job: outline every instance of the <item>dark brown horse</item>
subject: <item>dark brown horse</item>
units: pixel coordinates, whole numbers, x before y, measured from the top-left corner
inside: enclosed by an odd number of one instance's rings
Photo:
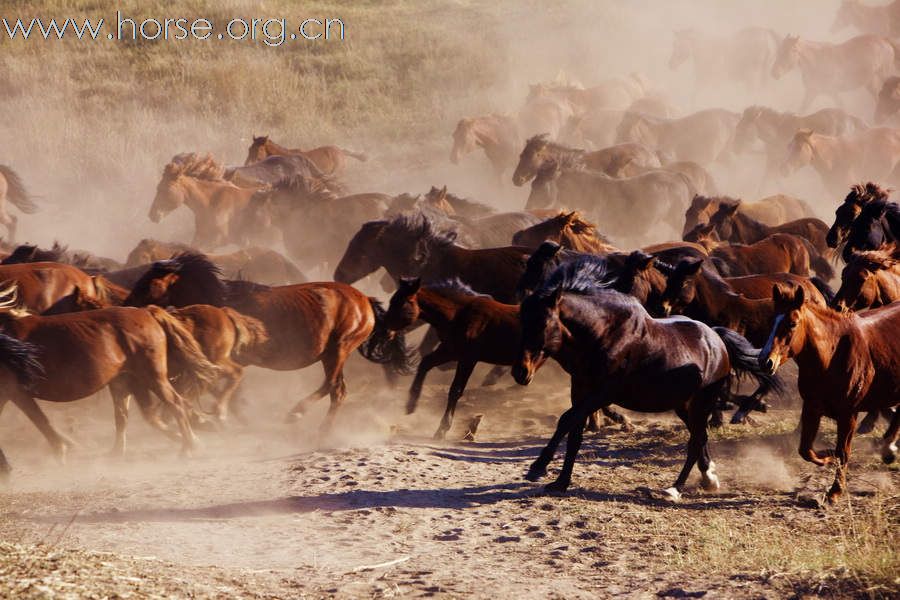
[[[174,317],[158,307],[143,309],[117,307],[51,316],[24,316],[14,307],[16,298],[7,290],[0,315],[3,332],[38,347],[38,357],[46,375],[29,390],[16,386],[0,402],[4,405],[9,399],[22,410],[42,433],[62,461],[70,444],[66,438],[54,429],[34,398],[55,402],[70,402],[89,396],[109,385],[115,407],[116,435],[115,453],[124,453],[128,398],[133,394],[150,424],[173,436],[150,397],[151,392],[163,403],[178,424],[183,453],[193,449],[194,438],[184,400],[169,382],[169,377],[177,375],[201,387],[216,377],[217,369],[205,357],[192,336]]]
[[[889,245],[878,250],[854,252],[841,274],[841,285],[831,305],[836,309],[842,312],[849,310],[857,311],[887,305],[900,299],[900,261],[897,257],[897,251],[895,245]]]
[[[279,145],[270,140],[268,136],[254,136],[245,161],[245,166],[253,165],[271,156],[302,156],[312,161],[321,172],[326,175],[338,175],[345,169],[347,156],[360,161],[366,161],[367,157],[364,153],[354,152],[332,145],[328,145],[305,150],[297,148],[289,149]]]
[[[391,220],[383,220],[366,223],[352,239],[334,273],[335,281],[351,284],[383,267],[397,283],[402,277],[419,277],[426,282],[457,278],[477,292],[488,294],[500,302],[514,302],[515,288],[531,250],[516,246],[471,250],[455,245],[456,233],[437,231],[432,220],[421,214],[399,216]]]
[[[776,314],[769,339],[759,356],[760,365],[773,374],[786,361],[793,357],[799,368],[798,387],[803,402],[800,425],[801,431],[799,453],[803,459],[820,466],[835,464],[837,468],[834,482],[825,498],[830,503],[834,503],[846,487],[846,475],[858,411],[881,411],[896,406],[900,400],[897,393],[900,383],[900,303],[860,313],[841,314],[807,301],[804,288],[783,289],[777,286],[773,290]],[[838,421],[836,448],[822,453],[813,450],[813,446],[823,415]],[[897,451],[897,438],[900,431],[900,413],[896,413],[885,435],[882,456],[886,463],[894,462]]]
[[[810,265],[820,277],[828,281],[835,275],[827,257],[832,254],[826,242],[828,226],[818,218],[805,218],[788,222],[775,226],[769,226],[739,211],[740,200],[732,203],[723,202],[711,217],[709,222],[720,240],[742,244],[754,244],[776,234],[790,234],[807,241],[807,251],[810,257]]]
[[[557,243],[563,248],[580,252],[599,254],[604,254],[618,250],[609,241],[598,233],[594,224],[584,220],[578,211],[560,213],[526,229],[516,232],[512,239],[514,245],[532,248],[536,248],[545,241],[552,241]]]
[[[733,276],[780,273],[792,273],[798,275],[809,276],[810,258],[806,240],[789,234],[775,234],[753,244],[733,244],[717,241],[714,224],[710,223],[704,225],[699,225],[685,236],[686,241],[701,243],[709,250],[709,255],[716,261],[719,271],[725,276]]]
[[[749,373],[761,381],[770,381],[756,364],[758,353],[738,334],[722,328],[712,329],[701,323],[682,318],[657,320],[650,317],[635,299],[605,288],[603,272],[606,262],[593,256],[590,261],[567,264],[552,275],[543,287],[523,301],[521,306],[522,346],[512,372],[518,384],[527,385],[548,358],[556,360],[571,376],[572,407],[560,417],[556,431],[527,474],[527,479],[534,481],[544,475],[562,437],[569,435],[564,465],[556,481],[547,486],[548,491],[564,492],[568,487],[589,413],[611,404],[642,412],[663,412],[674,410],[690,431],[685,463],[674,485],[666,490],[668,497],[677,501],[694,466],[698,464],[704,489],[715,490],[720,486],[708,450],[707,423],[719,400],[725,396],[732,370]]]
[[[247,357],[239,357],[237,362],[281,371],[296,370],[321,362],[325,371],[325,381],[317,390],[299,401],[289,414],[290,418],[300,417],[310,402],[330,394],[331,404],[322,428],[324,432],[330,428],[337,410],[347,395],[342,369],[348,356],[356,349],[369,360],[392,366],[399,372],[407,372],[410,358],[402,336],[389,335],[380,323],[383,310],[378,303],[348,285],[329,282],[270,287],[243,281],[221,280],[219,269],[203,255],[181,254],[169,260],[157,262],[135,285],[125,304],[135,306],[156,305],[181,307],[199,304],[230,307],[263,323],[268,340]]]
[[[897,205],[888,201],[890,190],[883,189],[876,184],[870,183],[854,185],[843,201],[835,211],[835,219],[826,236],[828,247],[842,249],[843,260],[848,261],[854,251],[876,250],[883,244],[900,239],[900,210]]]

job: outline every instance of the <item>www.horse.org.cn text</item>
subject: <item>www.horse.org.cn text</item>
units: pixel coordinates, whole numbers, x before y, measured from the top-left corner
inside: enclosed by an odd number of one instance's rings
[[[341,41],[346,40],[346,24],[339,18],[306,17],[293,20],[285,18],[233,18],[226,23],[218,23],[208,18],[164,17],[132,18],[117,11],[115,22],[100,18],[60,18],[0,17],[0,37],[4,36],[13,41],[52,40],[74,39],[88,41],[226,41],[238,41],[259,43],[271,47],[278,47],[292,41],[304,42]]]

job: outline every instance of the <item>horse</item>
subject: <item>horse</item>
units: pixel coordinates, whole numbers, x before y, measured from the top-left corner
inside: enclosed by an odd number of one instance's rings
[[[896,247],[892,244],[875,250],[854,252],[841,273],[841,284],[831,304],[836,310],[843,312],[850,310],[857,311],[884,306],[900,299],[900,262],[896,255]]]
[[[834,21],[831,27],[831,33],[836,33],[848,27],[852,27],[864,33],[874,34],[885,37],[895,37],[900,36],[900,0],[895,0],[885,5],[872,6],[864,4],[858,0],[843,0],[836,13]]]
[[[633,112],[626,113],[617,129],[616,143],[635,142],[653,148],[673,161],[690,161],[703,165],[725,160],[730,157],[735,128],[740,119],[739,114],[723,109],[706,109],[683,117],[664,119]]]
[[[735,81],[746,87],[748,91],[755,92],[766,83],[766,78],[774,60],[779,40],[771,30],[759,28],[745,28],[733,34],[725,35],[710,34],[691,29],[675,31],[672,50],[668,65],[671,70],[676,70],[683,64],[690,60],[693,64],[694,76],[694,93],[711,85],[719,85],[724,81]]]
[[[584,220],[578,210],[569,212],[562,212],[539,223],[515,233],[512,238],[513,245],[531,248],[537,248],[545,241],[549,240],[557,243],[563,248],[580,252],[599,254],[606,254],[617,250],[606,238],[598,234],[594,224]]]
[[[884,189],[872,182],[864,184],[856,184],[852,185],[849,192],[835,211],[835,219],[826,236],[826,243],[831,248],[838,248],[846,243],[854,222],[860,214],[864,206],[872,200],[889,201],[890,190]]]
[[[234,241],[235,233],[231,223],[247,205],[253,193],[253,189],[239,187],[223,178],[223,169],[213,161],[209,155],[183,154],[175,157],[165,166],[148,216],[152,222],[159,223],[162,218],[184,204],[194,213],[195,225],[191,246],[210,250]]]
[[[860,35],[838,44],[801,40],[798,36],[788,35],[780,43],[775,61],[771,70],[772,77],[776,80],[799,67],[805,91],[800,110],[806,111],[820,94],[830,95],[837,105],[841,104],[840,93],[864,88],[874,96],[878,91],[885,78],[893,73],[897,57],[893,43],[875,35]]]
[[[811,262],[807,242],[801,238],[788,234],[778,233],[752,244],[732,244],[716,240],[714,223],[699,225],[685,236],[686,241],[701,243],[708,249],[710,257],[714,259],[721,274],[725,276],[734,276],[778,273],[785,272],[808,277]]]
[[[38,348],[31,344],[26,343],[4,334],[0,334],[0,382],[5,390],[20,388],[26,392],[31,390],[43,375],[43,368],[38,359]],[[2,449],[0,449],[0,482],[6,482],[12,469]]]
[[[858,215],[852,223],[846,236],[841,242],[843,249],[841,253],[846,262],[850,262],[853,252],[858,251],[875,250],[886,244],[900,242],[900,207],[895,203],[884,200],[872,200],[863,206]]]
[[[273,155],[251,165],[232,167],[223,169],[222,176],[225,180],[229,181],[242,188],[259,189],[274,184],[283,179],[295,176],[303,176],[310,177],[324,181],[337,191],[341,191],[342,187],[334,178],[326,176],[313,161],[303,155]]]
[[[140,309],[117,307],[49,316],[35,316],[16,308],[15,286],[0,293],[5,299],[0,305],[0,328],[6,334],[37,347],[37,357],[46,374],[29,390],[14,385],[0,402],[0,406],[10,400],[22,410],[47,439],[61,463],[71,443],[50,424],[34,398],[55,402],[71,402],[91,395],[108,386],[112,395],[115,411],[116,438],[113,453],[124,453],[128,399],[133,395],[149,423],[172,437],[176,436],[162,420],[157,405],[150,397],[151,391],[174,418],[179,429],[183,455],[192,452],[195,440],[184,400],[168,380],[170,376],[177,376],[197,387],[210,383],[218,371],[205,357],[194,339],[178,320],[161,308]]]
[[[885,79],[878,93],[875,111],[873,117],[875,124],[883,124],[893,118],[900,110],[900,77],[896,76],[892,76]]]
[[[752,244],[776,234],[791,234],[807,242],[807,249],[812,267],[820,277],[829,280],[834,276],[834,272],[826,257],[831,253],[826,242],[826,237],[829,227],[818,218],[805,218],[792,221],[775,226],[769,226],[738,211],[740,200],[733,202],[722,202],[716,212],[711,216],[709,221],[720,240],[734,243]]]
[[[594,222],[602,223],[607,230],[618,236],[633,238],[644,238],[653,227],[661,223],[673,226],[678,222],[696,192],[690,180],[682,174],[659,170],[649,172],[630,178],[616,179],[602,173],[584,170],[562,170],[556,162],[550,162],[542,168],[533,182],[526,209],[566,206],[570,209],[581,211]]]
[[[71,265],[52,262],[39,262],[5,265],[0,265],[0,282],[16,283],[21,306],[36,315],[45,311],[78,288],[88,297],[99,297],[113,301],[121,296],[123,290],[100,277],[94,277]]]
[[[544,132],[551,138],[557,138],[569,119],[575,114],[570,103],[564,100],[548,97],[536,97],[527,101],[525,105],[519,111],[516,116],[519,131],[523,137],[535,135]]]
[[[602,108],[592,110],[584,114],[573,115],[568,118],[558,135],[560,143],[577,147],[582,147],[590,149],[605,148],[612,146],[615,140],[615,130],[624,114],[624,110]]]
[[[462,118],[458,123],[452,135],[453,145],[450,154],[450,162],[456,166],[463,157],[479,148],[483,150],[499,182],[502,178],[504,172],[515,166],[516,154],[520,145],[519,127],[515,119],[507,115],[492,114],[484,116]]]
[[[24,214],[33,214],[38,211],[38,207],[28,192],[18,174],[10,166],[0,164],[0,225],[6,227],[10,241],[14,240],[16,234],[18,219],[15,215],[9,213],[6,208],[7,201]]]
[[[547,491],[563,492],[568,488],[588,414],[613,403],[638,412],[665,412],[673,409],[690,431],[686,461],[674,485],[666,490],[667,497],[678,500],[693,466],[699,462],[703,489],[715,490],[720,486],[708,449],[707,423],[719,400],[725,396],[733,371],[750,374],[758,381],[776,385],[756,364],[758,354],[742,336],[723,328],[712,329],[703,323],[681,318],[653,319],[634,298],[609,289],[604,277],[605,261],[594,256],[588,261],[579,261],[560,267],[541,288],[526,298],[519,309],[523,340],[512,373],[518,384],[528,385],[548,358],[553,358],[570,374],[572,407],[561,415],[555,433],[525,476],[532,482],[543,476],[563,436],[568,435],[566,458],[558,478],[546,487]]]
[[[289,260],[278,252],[259,247],[249,247],[228,254],[208,255],[208,259],[221,268],[224,276],[231,279],[242,278],[268,285],[281,285],[306,282],[306,276]],[[149,266],[152,262],[168,259],[181,252],[195,252],[197,250],[186,244],[144,238],[130,251],[126,259],[125,267]]]
[[[271,156],[302,156],[308,159],[326,176],[332,176],[340,174],[345,169],[347,156],[359,161],[364,162],[368,160],[366,154],[352,151],[332,145],[328,145],[305,150],[297,148],[289,149],[279,145],[271,140],[268,136],[253,136],[253,140],[248,150],[248,155],[243,166],[253,165]]]
[[[351,284],[383,267],[396,283],[403,277],[420,277],[427,283],[445,279],[458,278],[477,292],[487,294],[501,302],[513,302],[515,286],[524,268],[530,249],[514,246],[472,250],[455,245],[456,233],[452,231],[439,231],[430,217],[418,213],[409,215],[403,214],[389,220],[381,220],[365,223],[351,240],[334,273],[334,281]]]
[[[423,197],[424,201],[436,207],[445,212],[448,216],[468,219],[473,220],[479,219],[497,214],[497,211],[486,204],[458,196],[448,191],[446,185],[441,188],[433,186],[430,189]]]
[[[900,307],[897,303],[860,313],[840,313],[807,301],[803,288],[784,289],[775,285],[773,292],[776,314],[769,338],[759,355],[760,366],[773,375],[785,361],[793,357],[799,369],[798,387],[802,401],[799,453],[803,459],[820,466],[836,464],[835,479],[825,498],[828,503],[834,503],[844,491],[853,435],[856,428],[857,413],[861,411],[883,411],[900,403],[897,392],[900,386]],[[837,421],[837,440],[835,450],[818,453],[813,447],[822,416],[827,416]],[[891,463],[896,459],[898,435],[900,431],[900,412],[896,412],[885,434],[882,455],[884,462]]]
[[[681,235],[685,235],[700,224],[708,222],[710,218],[719,208],[722,203],[738,203],[738,211],[768,225],[776,225],[789,221],[800,219],[812,214],[812,209],[802,200],[793,197],[780,194],[773,195],[754,202],[745,202],[726,196],[709,196],[697,194],[693,198],[690,205],[685,213],[685,224]]]
[[[650,82],[642,75],[635,72],[623,77],[613,77],[588,88],[563,82],[533,84],[529,86],[529,93],[525,102],[533,102],[543,98],[565,103],[576,114],[582,114],[596,108],[625,108],[636,100],[645,96],[650,88]]]
[[[411,358],[402,335],[389,335],[381,324],[384,310],[376,300],[369,298],[351,286],[333,282],[311,283],[273,287],[243,281],[223,280],[219,269],[202,254],[180,254],[171,259],[156,262],[135,285],[125,303],[129,306],[155,305],[182,307],[198,304],[232,308],[240,313],[257,319],[264,325],[268,340],[247,357],[239,357],[237,363],[282,371],[298,370],[321,361],[325,372],[325,381],[317,390],[300,400],[288,414],[288,419],[300,418],[309,403],[330,394],[331,403],[320,430],[324,434],[330,430],[336,413],[347,394],[342,370],[348,357],[355,349],[370,361],[386,365],[399,374],[408,371]]]
[[[704,195],[716,195],[718,187],[713,176],[706,168],[692,161],[665,162],[660,169],[674,173],[679,173],[685,176],[697,194]],[[657,169],[639,167],[635,166],[619,174],[607,172],[607,174],[620,177],[627,176],[634,176],[646,173]]]
[[[622,144],[592,152],[569,148],[549,140],[547,134],[540,134],[528,139],[521,153],[513,175],[513,184],[520,187],[534,178],[547,164],[556,163],[564,170],[587,168],[618,177],[632,167],[657,168],[661,166],[659,156],[649,147],[634,143]]]

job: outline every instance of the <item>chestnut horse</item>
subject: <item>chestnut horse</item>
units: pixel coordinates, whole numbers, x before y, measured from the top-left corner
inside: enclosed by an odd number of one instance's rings
[[[541,288],[524,300],[520,310],[522,345],[512,370],[515,381],[526,386],[549,357],[557,361],[571,376],[572,407],[561,416],[554,434],[525,477],[532,482],[543,476],[563,436],[569,435],[565,460],[557,480],[547,486],[548,491],[564,492],[568,487],[588,416],[602,407],[615,404],[641,412],[663,412],[674,410],[690,431],[685,463],[674,485],[665,491],[669,498],[677,500],[694,465],[699,463],[703,489],[714,490],[720,486],[708,450],[707,424],[719,400],[726,396],[732,371],[749,374],[762,383],[775,384],[757,365],[758,354],[742,336],[723,328],[712,329],[702,323],[682,318],[652,319],[634,298],[606,289],[603,259],[595,257],[560,267]]]
[[[331,428],[336,412],[346,396],[343,368],[348,356],[356,349],[368,360],[388,365],[400,374],[409,370],[410,357],[403,336],[389,335],[381,324],[383,310],[377,302],[348,285],[328,282],[272,287],[241,281],[221,280],[219,269],[204,256],[197,254],[180,254],[169,260],[156,262],[135,285],[125,304],[133,306],[157,305],[183,307],[199,303],[232,308],[263,323],[269,339],[247,357],[238,357],[237,362],[280,371],[298,370],[321,361],[325,372],[325,381],[318,389],[299,401],[288,414],[289,419],[297,418],[304,413],[308,404],[330,394],[331,404],[321,429],[325,433]]]
[[[0,383],[4,390],[20,389],[27,393],[32,390],[43,375],[43,368],[37,358],[39,351],[37,347],[4,334],[0,334]],[[0,448],[0,484],[8,479],[11,468],[3,451]]]
[[[38,314],[44,312],[60,300],[69,295],[77,288],[86,296],[94,298],[98,297],[113,303],[122,296],[122,290],[101,277],[94,277],[71,265],[52,262],[37,262],[6,265],[0,265],[0,282],[13,283],[17,284],[17,293],[21,306],[31,312]]]
[[[806,240],[790,234],[775,234],[753,244],[733,244],[717,241],[714,224],[709,223],[705,225],[699,225],[685,236],[686,241],[701,243],[708,249],[710,257],[715,260],[718,270],[725,276],[732,276],[780,273],[790,273],[808,277],[810,266],[810,256]]]
[[[322,174],[329,176],[338,175],[345,169],[347,156],[363,162],[367,160],[367,156],[363,153],[354,152],[332,145],[328,145],[306,150],[297,148],[289,149],[275,143],[266,136],[254,136],[248,152],[244,165],[248,166],[253,165],[271,156],[302,156],[312,161]]]
[[[854,252],[841,274],[841,285],[831,305],[837,310],[844,312],[849,310],[858,311],[887,305],[900,299],[900,262],[896,254],[896,247],[892,243],[877,250]]]
[[[478,292],[488,294],[500,302],[515,302],[515,285],[524,270],[530,249],[516,246],[472,250],[455,245],[456,232],[442,232],[437,230],[432,220],[421,213],[409,215],[401,215],[391,220],[374,221],[364,224],[350,242],[334,273],[335,281],[351,284],[383,267],[396,283],[403,277],[420,277],[426,282],[457,278]]]
[[[205,249],[212,249],[240,240],[231,225],[236,216],[246,207],[255,190],[239,187],[223,179],[223,169],[208,155],[202,157],[195,154],[184,154],[174,157],[164,168],[149,214],[150,221],[157,223],[166,215],[185,204],[195,215],[195,229],[191,245]]]
[[[724,202],[739,203],[738,210],[743,213],[767,225],[778,225],[785,222],[803,218],[812,214],[812,209],[803,201],[793,197],[780,194],[773,195],[754,202],[747,202],[734,199],[727,196],[717,196],[713,197],[698,194],[694,196],[689,207],[685,213],[685,222],[682,235],[686,234],[700,224],[708,222],[710,218]]]
[[[450,163],[458,164],[463,156],[481,148],[491,165],[498,181],[502,179],[503,173],[514,166],[516,162],[516,154],[521,143],[517,122],[514,118],[504,115],[494,114],[484,116],[463,118],[458,123],[452,135],[453,141],[453,146],[450,153]]]
[[[607,239],[597,233],[595,224],[584,220],[578,211],[562,212],[539,223],[515,233],[512,238],[513,245],[531,248],[536,248],[548,240],[558,243],[562,248],[579,252],[599,254],[606,254],[617,250]]]
[[[840,93],[864,88],[874,96],[887,76],[892,74],[897,58],[893,44],[889,40],[873,35],[860,35],[838,44],[803,40],[797,36],[787,35],[780,44],[771,72],[774,78],[778,79],[796,68],[800,70],[805,90],[800,110],[806,111],[820,94],[826,94],[832,97],[836,105],[841,105]]]
[[[38,208],[27,191],[21,179],[13,169],[6,165],[0,165],[0,225],[6,227],[10,241],[15,239],[18,220],[16,216],[9,213],[6,208],[7,201],[25,214],[32,214],[37,212]]]
[[[185,401],[169,382],[169,376],[177,376],[198,387],[208,384],[219,370],[208,361],[191,335],[174,317],[161,308],[138,309],[118,307],[49,316],[23,316],[23,311],[13,308],[16,302],[14,289],[7,288],[2,295],[6,298],[0,306],[0,326],[3,332],[38,347],[38,357],[46,375],[29,390],[20,387],[14,388],[0,402],[0,406],[10,400],[24,412],[49,442],[60,460],[64,461],[70,442],[52,426],[34,398],[55,402],[70,402],[87,397],[109,385],[115,409],[116,439],[114,453],[124,453],[128,399],[134,396],[150,424],[173,437],[150,396],[151,391],[174,417],[179,428],[183,454],[191,451],[195,441]]]
[[[900,400],[897,392],[900,383],[900,303],[858,313],[841,314],[807,301],[804,288],[784,289],[775,285],[773,292],[776,314],[768,341],[759,356],[760,365],[773,375],[787,359],[793,358],[799,367],[798,386],[803,403],[800,420],[800,438],[799,453],[803,459],[820,466],[836,464],[835,480],[824,498],[831,504],[844,492],[852,439],[856,426],[857,414],[861,411],[881,411],[896,406]],[[823,416],[837,420],[837,438],[835,450],[819,453],[812,448]],[[900,412],[896,412],[885,435],[882,456],[887,464],[896,459],[898,434],[900,430]]]

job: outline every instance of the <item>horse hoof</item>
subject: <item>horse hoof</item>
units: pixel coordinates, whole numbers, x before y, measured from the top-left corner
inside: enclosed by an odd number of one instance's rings
[[[538,468],[532,467],[525,476],[525,480],[532,482],[536,482],[542,478],[546,474],[546,470],[542,468]]]
[[[859,425],[856,431],[857,435],[863,435],[873,432],[875,424],[874,421],[869,421],[864,419]]]
[[[715,471],[715,465],[711,461],[709,468],[705,473],[701,473],[701,486],[704,491],[716,491],[720,489],[720,484],[719,479]]]
[[[896,458],[896,454],[898,449],[896,445],[891,445],[884,449],[882,455],[882,459],[885,464],[891,464],[895,462]]]
[[[569,486],[569,483],[563,482],[557,480],[548,484],[544,488],[545,493],[552,494],[565,494]]]
[[[677,502],[681,500],[682,496],[678,489],[674,487],[670,487],[665,489],[662,491],[664,498],[672,502]]]

